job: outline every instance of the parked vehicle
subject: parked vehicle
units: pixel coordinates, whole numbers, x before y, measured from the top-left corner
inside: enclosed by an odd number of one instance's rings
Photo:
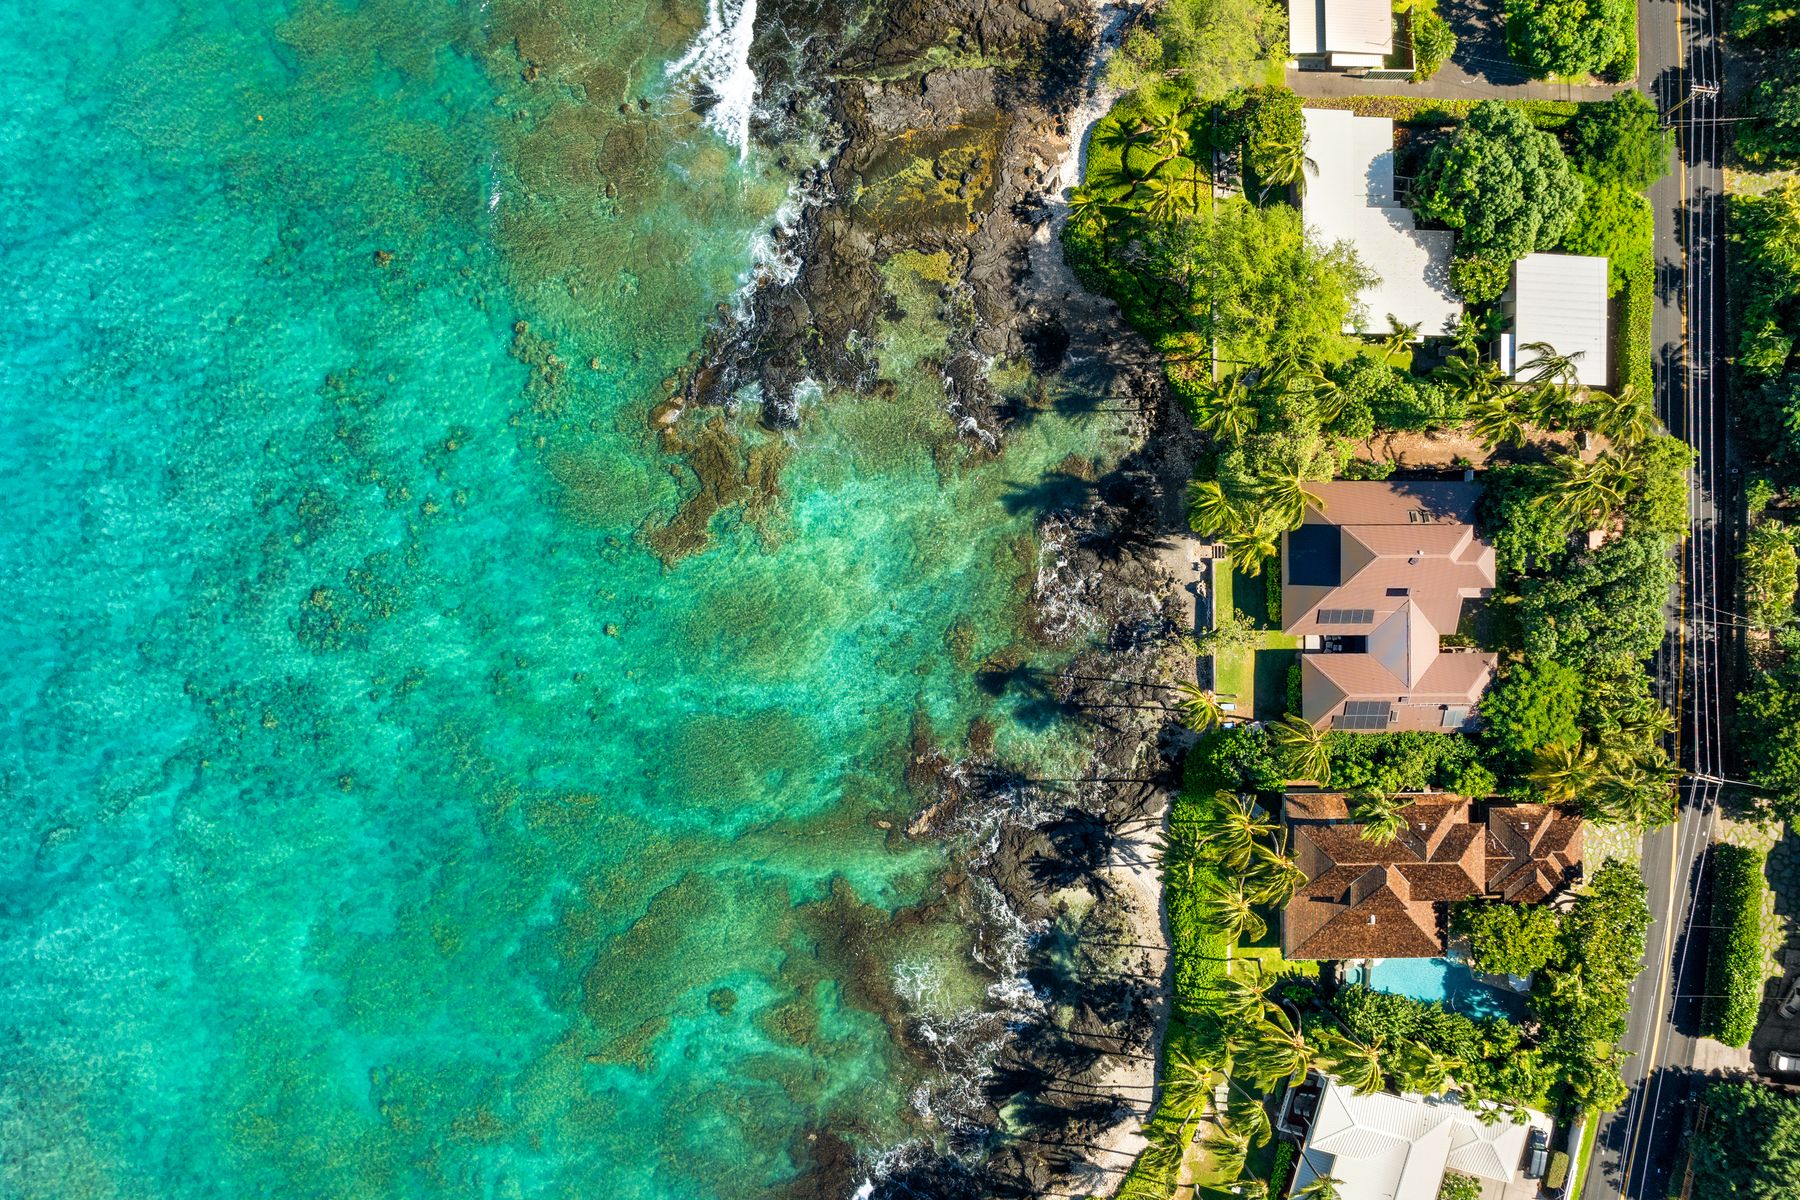
[[[1777,1050],[1771,1052],[1768,1061],[1770,1071],[1779,1074],[1800,1074],[1800,1054]]]
[[[1529,1134],[1524,1172],[1525,1177],[1529,1179],[1541,1179],[1546,1175],[1549,1158],[1549,1133],[1541,1127],[1534,1127]]]
[[[1779,1016],[1784,1019],[1790,1019],[1800,1014],[1800,976],[1797,976],[1789,986],[1778,1009]]]

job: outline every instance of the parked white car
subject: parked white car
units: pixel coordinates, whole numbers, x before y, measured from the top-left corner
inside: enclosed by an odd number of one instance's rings
[[[1771,1052],[1768,1061],[1771,1072],[1779,1074],[1800,1074],[1800,1054],[1777,1050]]]
[[[1789,986],[1780,1004],[1778,1011],[1779,1016],[1784,1019],[1790,1019],[1800,1014],[1800,976],[1797,976]]]

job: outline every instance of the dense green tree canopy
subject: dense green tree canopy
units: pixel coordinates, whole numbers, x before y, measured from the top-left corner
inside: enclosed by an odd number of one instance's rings
[[[1738,696],[1737,720],[1741,747],[1749,765],[1751,782],[1759,789],[1754,802],[1768,814],[1790,822],[1800,820],[1800,656],[1800,635],[1790,630],[1779,634],[1765,661],[1753,667],[1747,688]]]
[[[1615,183],[1631,191],[1643,192],[1670,172],[1674,134],[1664,126],[1659,111],[1642,93],[1630,88],[1617,93],[1610,103],[1583,106],[1570,129],[1576,168],[1595,182]]]
[[[1555,911],[1545,906],[1478,902],[1461,905],[1456,909],[1452,922],[1453,932],[1468,939],[1472,964],[1478,971],[1526,977],[1540,970],[1559,952],[1560,921]]]
[[[1632,981],[1641,970],[1650,916],[1641,875],[1635,865],[1616,859],[1607,861],[1593,876],[1589,889],[1562,920],[1559,951],[1533,981],[1532,1003],[1542,1031],[1540,1051],[1556,1071],[1565,1098],[1575,1103],[1610,1109],[1625,1099],[1617,1045],[1624,1032]]]
[[[1413,205],[1422,217],[1445,224],[1458,232],[1458,255],[1484,255],[1509,261],[1556,244],[1565,235],[1582,203],[1582,186],[1553,136],[1535,128],[1524,114],[1498,101],[1483,101],[1457,129],[1432,148],[1413,186]]]
[[[1749,163],[1764,167],[1790,166],[1800,161],[1800,48],[1788,48],[1775,55],[1765,68],[1749,99],[1755,120],[1738,131],[1738,149]]]
[[[1184,218],[1144,231],[1144,267],[1160,281],[1166,327],[1218,339],[1220,356],[1232,363],[1263,364],[1281,355],[1303,356],[1339,335],[1356,294],[1368,276],[1347,245],[1321,249],[1308,240],[1298,211],[1280,203],[1260,209],[1240,199],[1221,203],[1215,215]]]
[[[1538,660],[1510,665],[1481,703],[1482,739],[1497,760],[1516,770],[1524,766],[1535,751],[1552,743],[1574,744],[1582,740],[1578,720],[1582,708],[1583,682],[1580,672],[1555,660]]]
[[[1609,260],[1610,291],[1616,293],[1631,274],[1653,265],[1653,220],[1649,201],[1639,192],[1618,181],[1590,181],[1585,187],[1582,205],[1571,227],[1562,239],[1561,249],[1569,253],[1604,257]]]
[[[1765,520],[1757,523],[1748,531],[1740,557],[1740,569],[1745,597],[1746,618],[1761,629],[1774,629],[1793,621],[1800,556],[1796,550],[1796,536],[1794,528],[1777,521]]]
[[[1527,655],[1539,662],[1554,659],[1585,671],[1608,675],[1624,673],[1655,653],[1664,635],[1663,607],[1675,578],[1675,568],[1660,537],[1617,536],[1595,551],[1579,556],[1564,570],[1551,577],[1526,581],[1519,612]]]
[[[1692,1142],[1693,1188],[1691,1194],[1709,1200],[1790,1200],[1800,1193],[1800,1099],[1753,1082],[1724,1082],[1712,1084],[1701,1099],[1706,1114]]]
[[[1629,56],[1635,56],[1635,47],[1628,40],[1634,31],[1629,10],[1632,0],[1508,0],[1506,7],[1509,48],[1514,57],[1538,75],[1604,74],[1622,65]]]

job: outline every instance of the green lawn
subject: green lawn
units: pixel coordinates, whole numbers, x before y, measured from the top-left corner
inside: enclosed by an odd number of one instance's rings
[[[1214,689],[1222,698],[1234,703],[1236,714],[1261,720],[1277,719],[1287,710],[1287,680],[1289,668],[1298,660],[1299,639],[1270,628],[1265,581],[1216,562],[1214,571],[1215,611],[1224,612],[1231,605],[1264,629],[1257,646],[1214,656]]]
[[[1598,1112],[1590,1110],[1586,1114],[1586,1125],[1579,1143],[1577,1156],[1570,1167],[1570,1176],[1566,1191],[1568,1200],[1579,1200],[1587,1167],[1596,1139],[1600,1116]]]

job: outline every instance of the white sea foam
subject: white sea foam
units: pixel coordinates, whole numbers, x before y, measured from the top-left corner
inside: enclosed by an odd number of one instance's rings
[[[759,83],[749,63],[757,8],[756,0],[708,0],[707,23],[681,57],[667,67],[668,76],[695,76],[717,99],[706,117],[706,124],[739,149],[741,158],[748,156],[750,144],[750,125],[755,109]]]

